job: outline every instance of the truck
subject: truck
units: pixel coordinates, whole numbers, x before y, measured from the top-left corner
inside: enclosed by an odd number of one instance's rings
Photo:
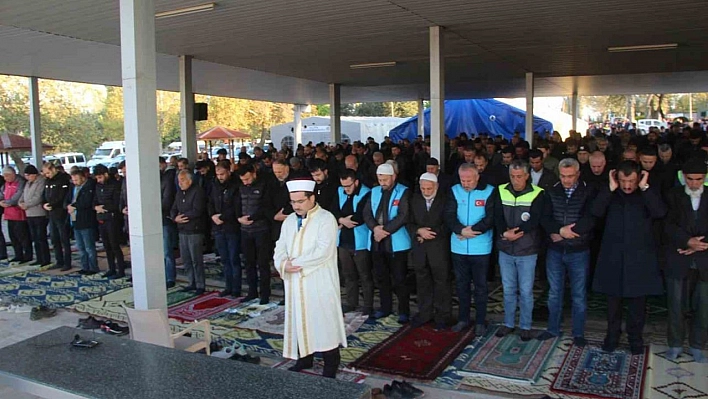
[[[112,162],[112,159],[121,154],[125,153],[125,141],[108,141],[102,143],[96,150],[90,161],[88,161],[87,166],[91,168],[99,164],[103,164],[107,166]]]

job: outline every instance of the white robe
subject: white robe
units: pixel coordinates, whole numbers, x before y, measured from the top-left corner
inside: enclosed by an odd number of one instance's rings
[[[341,306],[340,285],[337,263],[337,224],[333,214],[316,205],[302,222],[302,226],[298,232],[296,213],[290,214],[283,223],[279,239],[276,243],[273,261],[284,281],[285,297],[285,313],[283,354],[284,358],[295,359],[307,356],[315,352],[321,352],[333,349],[340,345],[347,347],[345,328]],[[293,266],[303,267],[301,271],[294,273],[285,273],[284,264],[289,258]]]

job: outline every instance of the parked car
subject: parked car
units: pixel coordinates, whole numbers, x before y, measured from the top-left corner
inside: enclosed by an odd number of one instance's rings
[[[52,157],[52,162],[56,164],[61,164],[66,171],[68,172],[72,166],[84,167],[88,164],[85,155],[82,153],[58,153],[47,157],[48,158]]]
[[[639,119],[636,124],[637,128],[637,131],[643,135],[646,135],[649,131],[649,127],[655,127],[658,129],[664,128],[664,129],[668,127],[667,123],[657,119]]]

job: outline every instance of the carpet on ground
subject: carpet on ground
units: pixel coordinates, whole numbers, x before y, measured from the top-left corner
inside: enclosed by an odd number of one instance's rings
[[[337,373],[336,378],[337,380],[355,383],[363,383],[366,378],[366,375],[351,371],[339,369]],[[323,362],[315,359],[313,368],[311,369],[302,370],[301,373],[316,376],[321,376],[323,371]],[[288,370],[288,368],[294,366],[296,362],[293,360],[287,359],[272,366],[272,368],[282,370]]]
[[[459,372],[464,375],[481,375],[518,382],[535,383],[543,371],[546,364],[556,346],[558,338],[541,341],[534,339],[524,342],[518,334],[510,334],[500,339],[490,332],[476,349],[467,362]]]
[[[474,331],[470,329],[457,333],[450,330],[436,332],[430,324],[417,328],[407,325],[349,365],[349,367],[358,370],[363,370],[386,375],[401,376],[407,378],[426,381],[433,380],[451,363],[462,350],[474,337]]]
[[[649,397],[653,399],[708,399],[708,366],[693,361],[693,357],[683,352],[676,360],[670,360],[666,358],[666,346],[652,344],[649,349],[650,354],[644,388],[645,397]]]
[[[128,279],[110,279],[104,278],[99,274],[88,276],[75,275],[57,276],[31,272],[26,272],[0,278],[0,296],[14,298],[34,306],[43,305],[54,308],[64,307],[78,303],[130,286]]]
[[[124,305],[131,308],[134,307],[133,298],[133,288],[130,287],[98,297],[67,307],[75,312],[89,315],[99,319],[106,319],[121,322],[127,322],[127,316],[122,306]],[[196,295],[193,291],[185,292],[181,290],[181,287],[173,287],[167,291],[167,306],[173,306],[194,298]]]
[[[238,328],[252,329],[272,334],[284,335],[285,306],[277,306],[279,307],[264,311],[261,315],[245,320],[237,325]],[[344,314],[344,320],[346,335],[348,336],[353,333],[367,320],[368,316],[364,315],[360,312],[350,312]]]
[[[648,361],[648,354],[632,355],[628,350],[621,348],[609,353],[602,350],[599,344],[589,342],[587,346],[581,347],[574,346],[570,348],[551,388],[555,392],[562,392],[598,398],[631,399],[641,399],[645,373]]]
[[[240,303],[241,298],[232,299],[234,298],[219,297],[219,292],[213,291],[199,296],[177,305],[168,308],[168,317],[185,322],[191,322],[197,320],[206,319]]]
[[[21,273],[38,271],[42,270],[46,270],[49,266],[45,266],[44,269],[37,265],[33,265],[29,262],[25,263],[13,262],[11,263],[6,260],[2,260],[4,261],[0,261],[0,277],[16,275]]]

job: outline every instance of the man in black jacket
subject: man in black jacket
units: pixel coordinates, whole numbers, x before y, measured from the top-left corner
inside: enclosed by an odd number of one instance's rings
[[[667,194],[667,199],[669,212],[665,221],[665,236],[667,241],[666,254],[667,263],[664,272],[666,278],[667,298],[669,314],[668,327],[668,343],[669,349],[666,353],[667,359],[674,360],[682,353],[686,329],[684,313],[692,309],[693,315],[689,330],[689,352],[697,363],[708,363],[708,359],[701,351],[705,345],[708,332],[708,242],[708,192],[703,184],[706,174],[706,165],[704,161],[691,159],[685,163],[682,169],[686,185],[671,189]]]
[[[178,237],[177,226],[172,220],[170,214],[174,201],[176,190],[174,182],[176,178],[176,169],[168,169],[166,161],[164,157],[159,157],[161,199],[162,222],[163,232],[163,252],[165,266],[166,284],[168,289],[174,287],[176,283],[176,268],[174,250],[178,242]]]
[[[546,191],[545,209],[541,220],[541,224],[550,240],[546,257],[547,278],[549,285],[549,296],[548,300],[549,318],[548,329],[537,338],[542,341],[560,335],[565,277],[567,272],[571,290],[573,327],[572,332],[576,346],[585,346],[584,332],[586,313],[586,290],[590,256],[589,250],[593,227],[593,218],[590,212],[590,208],[593,192],[585,183],[580,181],[580,166],[578,161],[572,158],[567,158],[560,161],[559,166],[560,181]]]
[[[120,226],[119,219],[123,216],[120,209],[121,184],[117,181],[109,176],[109,172],[106,166],[99,164],[94,167],[94,174],[97,182],[94,198],[94,207],[99,226],[99,232],[105,249],[109,266],[109,270],[103,277],[120,278],[125,277],[125,263],[123,254],[120,244]]]
[[[97,224],[96,213],[94,209],[93,201],[96,183],[95,180],[86,178],[80,169],[75,169],[71,174],[72,184],[71,203],[66,207],[72,221],[76,243],[81,255],[81,264],[82,268],[79,272],[80,274],[91,275],[98,273],[99,269],[97,262],[97,254],[95,245],[96,239],[95,233]]]
[[[220,296],[226,296],[241,297],[241,278],[242,274],[240,258],[240,228],[236,216],[236,200],[239,195],[237,182],[231,177],[229,161],[221,161],[216,166],[216,179],[212,187],[209,199],[208,210],[213,225],[212,229],[223,267],[226,285]]]
[[[56,260],[56,264],[53,268],[61,268],[62,271],[67,271],[71,269],[71,249],[70,238],[71,230],[68,213],[66,208],[71,199],[71,179],[69,175],[63,172],[57,170],[54,164],[47,162],[42,166],[42,172],[46,179],[44,192],[45,200],[44,209],[48,211],[50,234]]]
[[[547,190],[554,186],[558,181],[558,177],[552,170],[544,168],[543,159],[543,154],[539,149],[534,149],[529,152],[529,163],[531,170],[530,172],[532,183],[537,186],[545,190]]]
[[[239,167],[238,173],[242,184],[239,190],[239,195],[236,207],[236,214],[238,221],[241,225],[241,246],[246,259],[246,270],[249,289],[245,302],[259,297],[260,289],[260,304],[267,304],[270,299],[270,263],[272,259],[273,242],[271,238],[271,230],[270,221],[274,219],[275,212],[273,202],[273,190],[267,178],[258,175],[254,165],[250,164]]]
[[[327,164],[325,161],[316,158],[310,161],[309,166],[309,170],[312,177],[316,184],[315,191],[316,201],[322,208],[331,212],[336,207],[337,191],[339,181],[335,178],[330,178]]]
[[[179,244],[181,257],[183,261],[189,284],[183,291],[196,291],[197,296],[205,293],[205,281],[203,255],[205,216],[206,205],[207,200],[203,189],[194,182],[192,173],[183,169],[178,175],[178,182],[180,189],[176,194],[171,211],[171,217],[177,225],[179,236]]]

